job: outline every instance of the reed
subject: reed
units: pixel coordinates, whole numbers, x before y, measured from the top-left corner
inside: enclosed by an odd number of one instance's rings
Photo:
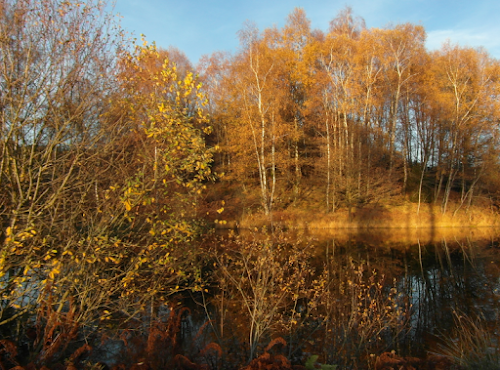
[[[480,317],[473,318],[454,311],[456,329],[454,334],[451,338],[447,338],[439,349],[442,354],[448,357],[456,364],[465,370],[481,369],[484,370],[496,370],[500,369],[500,349],[498,339],[498,335],[495,329],[498,327],[498,319],[493,328],[489,326],[485,319]]]

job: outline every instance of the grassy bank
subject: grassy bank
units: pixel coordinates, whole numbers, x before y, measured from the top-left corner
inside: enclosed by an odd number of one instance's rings
[[[218,228],[251,228],[267,226],[290,229],[351,229],[358,230],[378,228],[404,229],[425,228],[451,228],[474,227],[488,227],[500,225],[500,215],[489,208],[476,206],[454,212],[441,213],[440,207],[427,204],[419,209],[416,204],[408,202],[397,206],[380,206],[352,209],[350,213],[348,209],[340,209],[333,213],[326,213],[315,210],[292,208],[272,212],[268,217],[263,212],[247,213],[235,217],[234,211],[231,215],[222,221],[217,223]]]

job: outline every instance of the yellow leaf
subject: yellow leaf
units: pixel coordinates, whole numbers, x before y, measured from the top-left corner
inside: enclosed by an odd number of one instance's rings
[[[60,272],[60,270],[56,267],[55,267],[50,271],[49,276],[52,279],[54,279],[55,275],[59,274]]]

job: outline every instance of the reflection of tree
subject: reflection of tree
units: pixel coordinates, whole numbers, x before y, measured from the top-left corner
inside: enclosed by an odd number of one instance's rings
[[[411,337],[413,341],[420,341],[428,335],[434,336],[441,336],[451,330],[454,325],[453,312],[462,312],[468,315],[485,315],[490,317],[497,299],[492,293],[491,284],[496,278],[487,268],[489,260],[477,255],[476,246],[471,243],[465,248],[458,241],[453,243],[444,240],[434,245],[430,244],[422,246],[422,253],[420,257],[417,252],[408,256],[409,267],[400,283],[412,305],[412,328]]]
[[[379,276],[386,276],[385,283],[390,285],[391,279],[395,278],[399,302],[408,302],[411,306],[408,324],[410,330],[407,337],[401,336],[400,348],[412,354],[419,354],[425,344],[433,343],[444,335],[449,334],[455,323],[453,316],[454,311],[473,316],[483,316],[490,319],[494,319],[498,298],[494,292],[494,282],[498,280],[499,268],[491,261],[499,259],[489,248],[492,242],[485,239],[473,243],[469,237],[461,239],[454,237],[435,243],[427,242],[419,244],[384,243],[384,238],[378,238],[373,235],[368,234],[354,236],[351,241],[324,242],[318,249],[319,266],[325,258],[325,249],[329,254],[331,259],[335,258],[335,264],[327,271],[334,286],[341,284],[340,273],[347,277],[349,261],[361,262],[366,261],[369,271],[376,270]],[[339,296],[336,296],[336,305],[340,304]]]

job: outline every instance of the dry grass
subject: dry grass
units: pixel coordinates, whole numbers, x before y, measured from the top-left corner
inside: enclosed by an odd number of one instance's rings
[[[442,354],[448,357],[455,363],[465,370],[479,369],[486,370],[496,370],[500,369],[500,350],[498,340],[498,335],[494,329],[489,327],[483,318],[478,318],[474,319],[456,312],[454,312],[457,327],[454,338],[447,339],[445,344],[441,348]]]
[[[291,209],[284,211],[275,211],[270,218],[261,213],[256,213],[244,216],[239,220],[228,220],[226,226],[237,226],[241,228],[253,228],[271,224],[276,227],[291,229],[362,229],[383,228],[400,229],[423,228],[437,228],[488,227],[500,225],[500,215],[488,209],[476,207],[471,207],[468,211],[460,210],[455,213],[451,212],[443,214],[439,207],[428,205],[417,212],[417,204],[407,203],[401,206],[381,207],[370,207],[353,209],[350,214],[346,209],[341,209],[334,213],[330,214],[313,211]]]

